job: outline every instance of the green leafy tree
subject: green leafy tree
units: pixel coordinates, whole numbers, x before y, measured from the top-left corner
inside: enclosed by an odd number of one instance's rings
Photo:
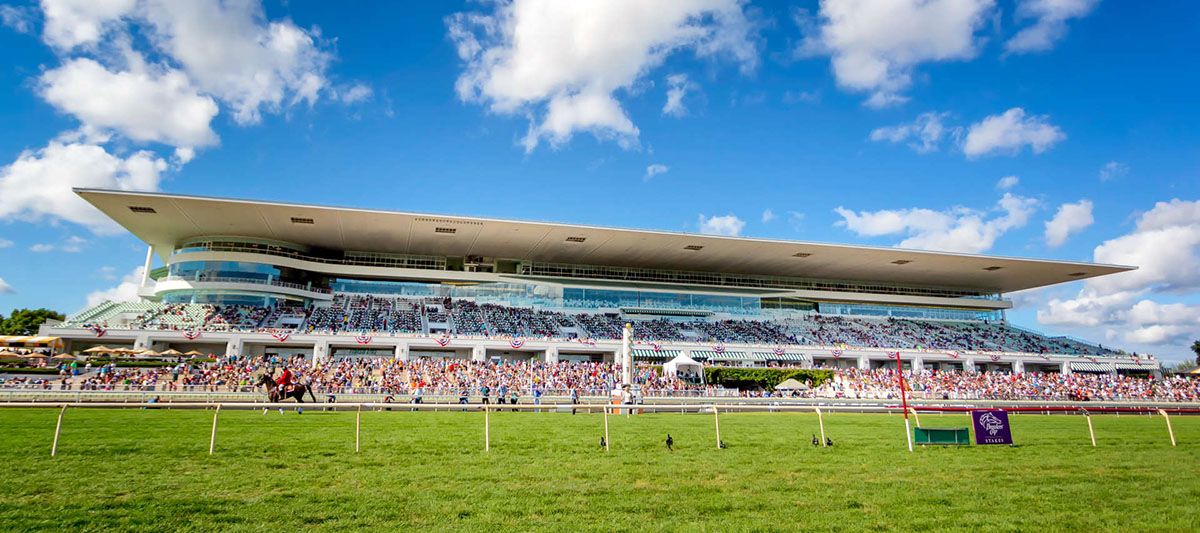
[[[1191,349],[1194,353],[1196,357],[1196,364],[1200,367],[1200,340],[1195,340],[1191,346]]]
[[[7,319],[0,317],[0,334],[9,335],[32,335],[37,333],[38,327],[47,320],[65,320],[65,315],[45,308],[38,309],[14,309]]]

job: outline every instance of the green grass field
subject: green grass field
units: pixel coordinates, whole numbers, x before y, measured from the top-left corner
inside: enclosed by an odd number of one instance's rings
[[[483,452],[483,413],[450,412],[363,412],[361,453],[354,453],[354,412],[302,414],[222,411],[216,456],[207,455],[212,412],[177,410],[68,410],[56,459],[48,457],[57,410],[0,409],[0,446],[6,458],[0,478],[0,530],[118,529],[123,530],[291,530],[312,526],[335,529],[538,530],[861,530],[1196,530],[1200,525],[1200,417],[1172,417],[1179,446],[1171,448],[1161,416],[1094,416],[1099,447],[1091,447],[1083,417],[1024,415],[1012,417],[1017,446],[905,449],[902,419],[895,415],[832,414],[825,417],[834,448],[813,448],[808,440],[818,429],[814,414],[722,414],[720,427],[728,449],[716,450],[712,415],[663,414],[610,417],[612,451],[601,451],[602,415],[550,413],[492,413],[492,451]],[[966,415],[921,415],[926,426],[967,425]],[[668,432],[676,438],[676,452],[666,452],[662,442]]]

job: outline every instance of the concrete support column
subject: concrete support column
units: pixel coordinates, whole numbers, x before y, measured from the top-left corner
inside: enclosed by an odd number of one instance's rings
[[[559,360],[558,346],[551,346],[546,349],[544,358],[546,364],[557,364]]]
[[[918,357],[912,360],[910,365],[913,372],[920,372],[924,370],[924,363],[922,358]]]
[[[1070,374],[1072,373],[1069,361],[1065,361],[1061,363],[1061,367],[1060,372],[1063,374]]]
[[[395,359],[402,361],[409,361],[409,347],[408,343],[398,343],[395,347],[394,351],[394,355]]]
[[[330,346],[328,341],[317,341],[314,346],[313,351],[313,359],[312,363],[315,367],[319,362],[329,359],[331,356]]]
[[[481,345],[477,345],[472,348],[472,355],[471,357],[472,361],[482,362],[486,360],[486,347]]]
[[[227,341],[225,351],[227,355],[232,355],[243,356],[245,349],[244,341],[239,337],[233,337]]]
[[[149,334],[143,333],[137,334],[134,344],[134,349],[142,350],[150,348],[152,342]]]
[[[870,370],[870,359],[865,355],[860,355],[857,361],[859,369],[864,370]]]
[[[144,287],[147,286],[150,278],[150,273],[154,249],[153,246],[148,246],[144,264],[142,277],[140,286]]]
[[[978,368],[974,359],[972,358],[966,358],[964,364],[964,371],[969,372],[977,372]]]
[[[1013,372],[1019,374],[1025,373],[1024,361],[1017,360],[1012,363]]]

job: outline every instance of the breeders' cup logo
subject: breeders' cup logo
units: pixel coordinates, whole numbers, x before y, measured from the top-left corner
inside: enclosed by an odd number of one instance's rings
[[[1000,431],[1004,429],[1004,423],[992,413],[988,412],[979,417],[979,422],[991,436],[995,436]]]

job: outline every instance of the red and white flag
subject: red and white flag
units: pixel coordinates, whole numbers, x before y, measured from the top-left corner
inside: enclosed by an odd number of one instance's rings
[[[509,341],[511,348],[516,349],[520,349],[525,345],[526,339],[524,338],[514,338]]]
[[[369,344],[372,340],[372,337],[368,335],[359,335],[354,338],[358,344],[363,345]]]
[[[189,340],[195,340],[201,336],[201,332],[196,330],[189,330],[182,333],[184,337]]]
[[[291,335],[287,332],[271,332],[271,336],[280,342],[285,342]]]

